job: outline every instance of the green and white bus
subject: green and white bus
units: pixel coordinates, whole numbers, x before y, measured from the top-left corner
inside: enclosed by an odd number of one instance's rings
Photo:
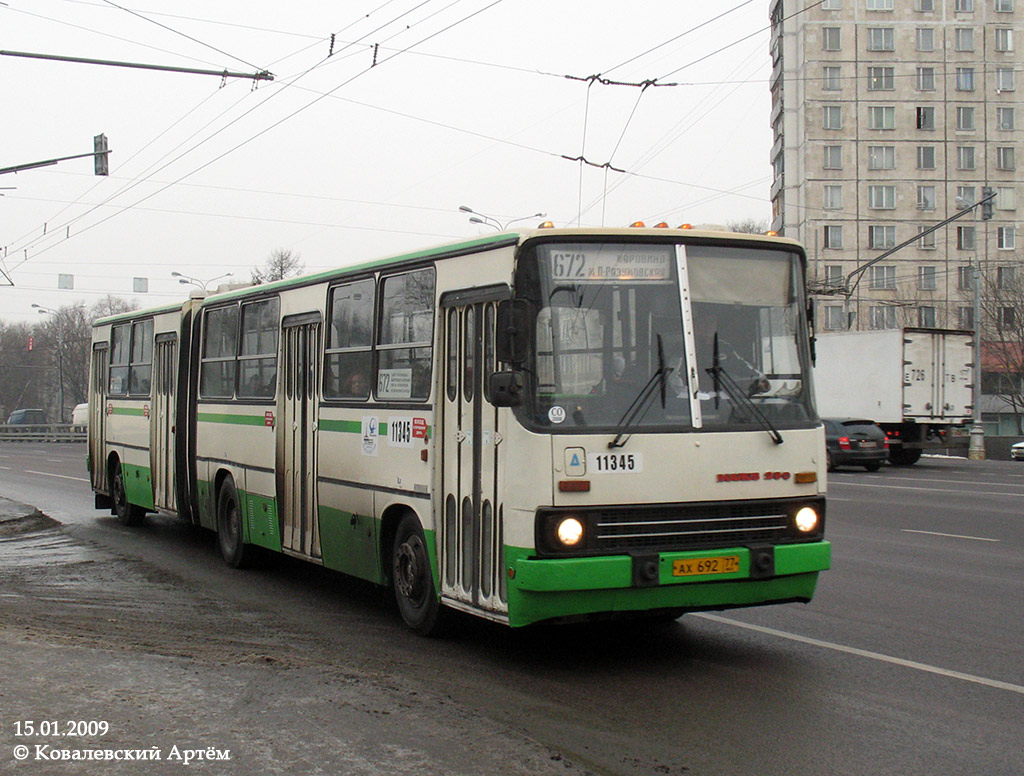
[[[150,511],[173,512],[215,532],[226,562],[243,567],[257,551],[277,551],[392,588],[403,618],[417,633],[434,633],[455,609],[510,625],[617,615],[663,617],[694,611],[812,600],[819,572],[830,567],[830,546],[824,539],[826,461],[822,428],[813,404],[804,251],[787,239],[667,228],[544,229],[500,234],[297,278],[190,299],[183,304],[104,318],[94,325],[88,458],[96,501],[130,525]]]

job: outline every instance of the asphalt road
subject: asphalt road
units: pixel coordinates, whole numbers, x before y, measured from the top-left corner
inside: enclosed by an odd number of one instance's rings
[[[827,536],[833,543],[833,569],[823,575],[813,603],[685,617],[662,627],[540,628],[513,633],[486,623],[468,623],[456,639],[427,641],[406,632],[392,609],[373,587],[287,559],[248,573],[222,565],[210,537],[169,517],[155,517],[130,530],[93,508],[84,470],[84,445],[0,445],[0,496],[35,505],[63,526],[0,537],[0,644],[7,666],[0,676],[0,773],[68,773],[67,764],[14,761],[12,746],[47,740],[13,735],[24,719],[108,719],[116,731],[75,745],[158,747],[168,772],[182,770],[165,759],[173,744],[231,749],[231,761],[200,765],[207,773],[712,774],[1024,774],[1024,519],[1024,463],[926,458],[912,468],[830,474]],[[162,773],[139,763],[115,763],[110,773]]]

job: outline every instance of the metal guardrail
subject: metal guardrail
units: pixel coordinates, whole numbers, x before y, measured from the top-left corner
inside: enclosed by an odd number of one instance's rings
[[[87,437],[87,427],[83,425],[62,424],[26,425],[0,425],[0,442],[72,442],[85,441]]]

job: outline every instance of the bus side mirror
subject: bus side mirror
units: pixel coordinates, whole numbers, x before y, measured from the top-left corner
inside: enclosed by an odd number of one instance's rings
[[[516,371],[502,371],[491,373],[489,380],[489,388],[490,402],[496,407],[510,407],[519,406],[523,402],[524,382],[523,373]]]
[[[816,306],[814,297],[810,297],[807,301],[807,310],[806,310],[808,326],[808,333],[809,353],[812,367],[816,364]]]
[[[496,319],[496,354],[498,362],[516,365],[522,364],[527,358],[529,352],[530,332],[530,318],[528,304],[522,300],[503,300],[498,305]]]

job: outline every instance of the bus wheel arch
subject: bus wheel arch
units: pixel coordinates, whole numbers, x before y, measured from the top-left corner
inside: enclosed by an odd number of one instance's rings
[[[137,525],[145,515],[145,509],[128,501],[127,487],[123,469],[119,456],[115,453],[111,453],[108,459],[108,481],[110,485],[113,505],[111,510],[121,524],[127,526]]]
[[[429,549],[426,537],[419,519],[411,509],[405,508],[385,513],[382,523],[382,546],[388,549],[386,557],[386,572],[400,613],[407,626],[418,634],[427,636],[440,635],[447,629],[450,611],[442,606],[435,582]]]
[[[215,477],[217,545],[224,562],[235,568],[244,568],[250,564],[255,549],[245,543],[244,528],[244,512],[232,475],[225,470],[220,470]]]

